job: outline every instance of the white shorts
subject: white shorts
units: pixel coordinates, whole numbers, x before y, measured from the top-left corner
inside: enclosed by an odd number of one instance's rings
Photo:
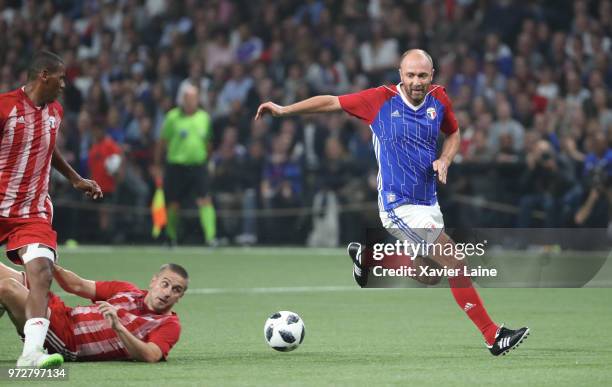
[[[424,205],[413,205],[409,204],[400,206],[392,210],[380,212],[379,214],[384,228],[395,237],[400,240],[408,240],[416,243],[420,243],[424,241],[427,243],[433,243],[444,230],[444,224],[443,217],[438,203],[430,206]]]

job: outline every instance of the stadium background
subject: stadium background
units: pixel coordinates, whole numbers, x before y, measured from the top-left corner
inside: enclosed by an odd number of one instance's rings
[[[202,89],[202,106],[213,116],[214,146],[211,168],[222,237],[232,244],[250,240],[240,237],[255,218],[257,244],[337,245],[360,236],[367,225],[378,226],[375,186],[375,166],[368,127],[344,114],[252,122],[254,111],[263,99],[285,104],[319,93],[345,93],[397,80],[397,58],[406,48],[423,47],[435,58],[437,83],[445,85],[453,100],[462,131],[461,153],[450,170],[449,185],[440,188],[440,199],[448,225],[601,227],[608,224],[609,201],[599,194],[598,206],[577,225],[575,216],[591,192],[606,189],[611,166],[597,161],[610,159],[611,24],[611,1],[356,1],[175,1],[153,0],[99,1],[0,1],[0,91],[10,90],[27,82],[25,69],[32,52],[45,47],[58,53],[66,60],[69,82],[63,101],[66,111],[60,144],[70,163],[86,176],[93,132],[103,130],[124,149],[125,163],[116,177],[117,191],[100,204],[81,199],[57,174],[52,177],[55,223],[61,243],[71,238],[84,243],[60,247],[61,264],[93,280],[124,279],[146,288],[152,272],[169,260],[185,265],[192,278],[189,291],[175,308],[183,324],[182,336],[167,362],[154,365],[125,362],[69,364],[69,381],[61,385],[152,385],[162,380],[177,385],[442,385],[589,386],[610,384],[612,359],[610,289],[479,289],[492,316],[512,327],[528,325],[534,334],[517,351],[502,359],[491,358],[478,333],[457,308],[447,289],[359,289],[350,277],[350,264],[343,249],[263,247],[213,249],[181,245],[202,245],[196,210],[188,209],[180,248],[110,246],[117,244],[162,244],[152,240],[149,204],[154,187],[149,174],[153,149],[164,113],[177,103],[180,87],[189,81]],[[266,347],[262,324],[273,311],[290,309],[301,314],[308,330],[302,347],[288,355],[275,352]],[[22,347],[6,314],[0,321],[0,367],[12,367]],[[261,181],[291,187],[285,198],[261,195]],[[538,250],[520,256],[536,259],[524,268],[531,276],[552,255]],[[274,180],[263,171],[278,159],[285,174]],[[112,214],[112,226],[99,230],[99,214]],[[60,292],[55,283],[52,287],[71,305],[88,302]],[[608,263],[603,283],[609,284],[612,268]]]
[[[252,121],[257,105],[269,99],[285,105],[316,94],[343,94],[398,80],[398,57],[407,48],[422,47],[433,55],[436,71],[434,82],[447,86],[462,132],[461,149],[450,171],[449,183],[438,192],[447,225],[489,227],[607,227],[610,195],[600,194],[593,209],[576,220],[576,215],[592,191],[605,192],[612,170],[610,89],[612,85],[611,46],[611,1],[402,1],[382,0],[360,1],[163,1],[4,1],[0,7],[0,90],[7,91],[26,83],[26,64],[34,51],[47,48],[61,55],[66,61],[68,84],[63,100],[66,113],[59,144],[66,158],[84,176],[90,176],[89,152],[100,129],[122,147],[124,161],[107,186],[107,198],[100,204],[89,203],[70,188],[58,173],[52,176],[52,195],[55,205],[55,225],[61,242],[70,239],[90,243],[152,243],[149,205],[154,188],[150,167],[164,114],[179,102],[182,88],[189,82],[201,89],[201,106],[213,116],[213,150],[209,166],[222,243],[299,244],[335,246],[361,237],[366,226],[378,226],[375,185],[376,167],[368,127],[344,114],[313,116],[279,120]],[[202,244],[195,208],[185,208],[180,244]],[[99,222],[101,213],[110,218],[110,223]]]

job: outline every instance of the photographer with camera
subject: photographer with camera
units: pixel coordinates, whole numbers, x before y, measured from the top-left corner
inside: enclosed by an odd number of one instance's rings
[[[556,207],[556,198],[570,184],[559,165],[556,155],[550,143],[545,140],[539,140],[532,149],[529,149],[525,157],[526,170],[521,177],[519,186],[521,192],[528,192],[519,199],[519,213],[517,223],[517,227],[521,227],[526,228],[534,225],[532,214],[532,210],[540,210],[545,212],[545,217],[542,224],[546,227],[553,227],[557,224]]]
[[[583,176],[584,174],[585,178],[581,203],[578,209],[574,212],[573,219],[574,224],[580,227],[607,227],[610,221],[610,211],[612,200],[612,148],[608,145],[604,132],[595,132],[589,139],[591,143],[589,144],[593,151],[585,156]]]

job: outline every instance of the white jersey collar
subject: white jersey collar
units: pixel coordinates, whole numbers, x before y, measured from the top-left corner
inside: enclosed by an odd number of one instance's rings
[[[427,92],[423,100],[420,104],[416,106],[409,102],[407,98],[404,94],[402,87],[401,88],[402,82],[398,83],[396,87],[399,93],[401,98],[406,105],[415,111],[421,108],[424,104],[427,97],[431,92],[433,89]]]

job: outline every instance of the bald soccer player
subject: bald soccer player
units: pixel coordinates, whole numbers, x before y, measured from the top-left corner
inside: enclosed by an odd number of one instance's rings
[[[459,147],[460,133],[450,100],[444,87],[432,83],[434,72],[433,60],[425,50],[413,49],[405,52],[401,57],[399,71],[401,82],[396,85],[385,85],[342,96],[323,95],[312,97],[288,106],[282,106],[268,101],[259,106],[255,119],[259,119],[266,114],[279,117],[308,113],[346,112],[366,122],[371,127],[375,154],[379,165],[378,182],[378,203],[380,216],[383,227],[396,238],[418,245],[424,241],[435,246],[446,246],[454,243],[444,230],[444,222],[436,194],[436,183],[446,184],[447,171]],[[438,266],[447,269],[450,288],[457,303],[480,331],[491,353],[497,356],[517,347],[529,333],[527,326],[517,330],[509,329],[495,323],[489,316],[480,297],[469,276],[463,275],[465,263],[459,256],[444,249],[433,248],[410,263],[415,266]],[[348,247],[348,252],[353,262],[353,275],[359,286],[366,287],[369,271],[368,265],[362,257],[362,245],[353,241]],[[427,284],[439,282],[428,276],[414,275],[414,279]],[[437,140],[441,130],[445,137],[439,157],[437,149]]]

